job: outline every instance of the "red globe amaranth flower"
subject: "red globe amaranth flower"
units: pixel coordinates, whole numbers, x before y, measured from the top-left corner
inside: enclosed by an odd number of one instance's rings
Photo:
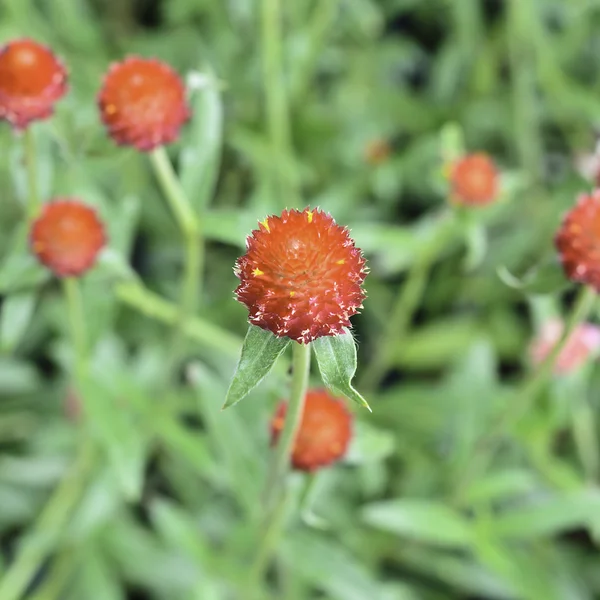
[[[554,365],[554,372],[558,375],[566,374],[575,370],[585,363],[588,359],[600,349],[600,327],[589,323],[581,323],[576,327],[560,353]],[[559,320],[551,320],[544,324],[539,334],[533,341],[529,350],[532,361],[535,365],[541,363],[554,347],[561,337],[564,327],[563,323]]]
[[[8,121],[17,129],[24,129],[30,122],[47,118],[52,115],[54,104],[67,92],[67,72],[61,61],[46,47],[30,39],[18,39],[10,42],[0,49],[0,118]]]
[[[300,343],[308,343],[320,337],[341,334],[344,327],[350,327],[349,318],[361,309],[365,294],[361,286],[366,276],[365,260],[349,235],[348,229],[337,225],[330,215],[318,209],[306,210],[284,210],[281,216],[268,216],[246,240],[247,252],[237,260],[234,270],[241,282],[235,291],[238,300],[249,308],[249,322],[282,337],[288,337]]]
[[[306,396],[304,409],[300,426],[294,442],[291,458],[292,465],[296,470],[311,471],[329,465],[343,457],[347,450],[352,434],[352,414],[347,410],[343,400],[331,396],[326,390],[319,389],[309,391]],[[275,445],[284,426],[287,407],[287,402],[282,402],[278,407],[275,415],[271,423],[271,444]]]
[[[488,204],[494,201],[498,194],[498,171],[489,156],[483,153],[474,153],[455,161],[450,167],[449,177],[451,186],[451,201],[457,204],[467,206],[480,206]]]
[[[44,205],[41,214],[33,223],[30,233],[30,246],[39,261],[60,277],[79,276],[88,270],[94,265],[98,253],[106,243],[104,228],[95,210],[74,199],[58,199]]]
[[[189,118],[191,114],[186,98],[185,87],[179,75],[168,65],[156,59],[148,59],[132,56],[121,62],[112,64],[105,76],[103,84],[98,96],[98,103],[102,120],[106,126],[110,135],[117,144],[132,146],[141,151],[149,151],[155,148],[172,142],[178,137],[181,127]]]
[[[555,245],[559,253],[562,264],[567,277],[574,281],[590,285],[600,292],[600,188],[589,195],[581,195],[577,203],[567,214],[555,237]]]

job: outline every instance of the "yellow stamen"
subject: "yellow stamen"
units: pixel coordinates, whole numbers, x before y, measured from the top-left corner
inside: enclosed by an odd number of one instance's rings
[[[270,233],[270,230],[268,222],[268,218],[267,218],[259,223]]]
[[[294,297],[295,295],[295,291],[290,291],[289,295],[290,297]]]
[[[337,261],[336,262],[337,265],[341,265],[345,264],[345,259],[341,259]]]
[[[313,219],[313,211],[309,211],[305,214],[307,214],[307,217],[308,223],[312,223]]]
[[[259,276],[264,275],[264,272],[261,270],[257,268],[255,268],[252,272],[253,275],[255,276]]]

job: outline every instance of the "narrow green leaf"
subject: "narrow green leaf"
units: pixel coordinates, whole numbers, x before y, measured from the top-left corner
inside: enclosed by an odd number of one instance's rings
[[[9,296],[5,301],[0,312],[0,348],[5,352],[10,352],[15,348],[22,338],[29,324],[35,308],[37,296],[35,292],[22,292]]]
[[[508,537],[514,539],[537,539],[547,536],[553,536],[570,529],[590,527],[598,522],[598,516],[600,512],[600,494],[594,491],[584,489],[567,495],[559,496],[512,509],[504,514],[495,518],[491,532],[498,537]]]
[[[211,68],[207,66],[203,72],[192,73],[189,78],[190,85],[196,87],[193,114],[192,128],[188,139],[190,143],[185,146],[181,154],[180,163],[180,174],[182,186],[194,203],[196,210],[206,207],[213,196],[219,171],[223,133],[222,129],[223,119],[223,110],[219,84]]]
[[[468,522],[462,515],[443,504],[425,500],[403,499],[399,499],[368,504],[363,510],[362,515],[365,522],[379,529],[428,544],[451,547],[465,547],[470,545],[472,538],[472,532]]]
[[[241,400],[270,372],[276,361],[291,341],[289,338],[279,338],[269,331],[250,325],[247,332],[242,349],[240,358],[228,390],[225,403],[223,409],[232,406]]]
[[[356,345],[351,333],[345,329],[345,333],[334,336],[326,336],[319,338],[312,343],[317,359],[323,382],[333,394],[342,395],[371,411],[370,407],[365,399],[352,387],[351,382],[357,367],[357,358]]]
[[[34,287],[42,284],[51,278],[51,274],[49,270],[44,267],[30,254],[26,251],[15,250],[8,255],[4,260],[0,268],[0,293],[5,294]]]
[[[132,501],[139,499],[143,486],[147,444],[145,433],[139,425],[138,417],[122,397],[117,396],[110,387],[113,382],[106,378],[108,374],[94,373],[82,381],[80,386],[84,409],[94,435],[108,458],[125,498]],[[115,374],[111,374],[114,379]]]

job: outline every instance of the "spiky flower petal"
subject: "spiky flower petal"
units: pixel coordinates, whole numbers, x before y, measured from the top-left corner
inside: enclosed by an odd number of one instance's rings
[[[186,98],[184,85],[178,74],[168,65],[156,59],[147,59],[133,56],[112,65],[106,75],[98,97],[98,103],[102,120],[106,126],[110,135],[117,144],[132,146],[141,151],[148,151],[175,141],[182,126],[189,118],[191,113]]]
[[[286,210],[279,216],[268,216],[247,239],[247,253],[237,260],[234,271],[241,281],[235,292],[239,301],[249,308],[249,322],[282,337],[288,337],[300,343],[309,343],[320,337],[340,334],[350,323],[349,318],[361,308],[365,293],[361,286],[366,276],[365,260],[349,235],[347,228],[337,225],[330,215],[320,210],[307,208],[302,211]]]
[[[596,190],[592,194],[580,196],[577,203],[566,215],[560,228],[555,237],[555,244],[560,256],[563,268],[568,278],[574,281],[590,285],[600,292],[600,190]]]
[[[104,228],[94,209],[74,199],[57,199],[44,205],[41,215],[33,222],[30,234],[30,248],[39,261],[60,277],[80,276],[94,265],[97,255],[106,242]]]
[[[50,49],[30,39],[17,39],[0,48],[0,118],[6,120],[17,129],[22,129],[28,126],[30,122],[47,118],[52,115],[54,104],[67,92],[67,72],[63,64]]]
[[[484,153],[474,153],[459,159],[450,166],[451,201],[458,205],[471,206],[482,206],[492,202],[497,198],[499,185],[497,169],[490,157]]]
[[[318,389],[307,392],[301,423],[292,449],[291,462],[295,469],[306,471],[311,471],[331,464],[343,457],[346,452],[352,436],[352,415],[347,409],[343,400],[332,396],[325,390]],[[287,402],[281,402],[271,423],[271,434],[272,444],[276,443],[284,426],[287,409]]]

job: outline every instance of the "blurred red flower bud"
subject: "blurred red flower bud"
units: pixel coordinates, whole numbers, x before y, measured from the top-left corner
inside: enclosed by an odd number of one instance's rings
[[[8,121],[17,129],[26,128],[32,121],[45,119],[52,115],[54,104],[67,92],[67,71],[63,64],[50,49],[30,39],[18,39],[8,43],[0,49],[0,118]]]
[[[451,201],[456,204],[467,206],[481,206],[491,203],[497,198],[499,185],[497,169],[490,157],[484,153],[474,153],[459,159],[450,165],[449,177],[451,186]]]
[[[555,237],[555,245],[558,251],[566,276],[573,281],[590,285],[600,292],[600,190],[596,190],[592,194],[580,196],[577,203],[566,215]]]
[[[331,396],[326,390],[318,389],[307,392],[301,423],[292,449],[291,462],[295,470],[310,471],[332,464],[344,456],[348,448],[352,435],[352,425],[353,417],[347,409],[343,400]],[[275,415],[271,423],[271,442],[275,445],[284,426],[287,407],[287,402],[282,402],[278,407]]]
[[[80,276],[94,265],[97,255],[106,242],[104,228],[95,210],[74,199],[57,199],[44,205],[40,216],[33,222],[30,233],[30,248],[39,261],[59,277]]]
[[[104,78],[103,84],[98,96],[98,103],[102,120],[107,128],[109,134],[117,144],[131,146],[141,151],[150,151],[157,147],[168,144],[177,139],[182,126],[189,118],[191,114],[186,98],[185,87],[179,75],[168,65],[156,59],[148,59],[132,56],[120,62],[112,64]]]

